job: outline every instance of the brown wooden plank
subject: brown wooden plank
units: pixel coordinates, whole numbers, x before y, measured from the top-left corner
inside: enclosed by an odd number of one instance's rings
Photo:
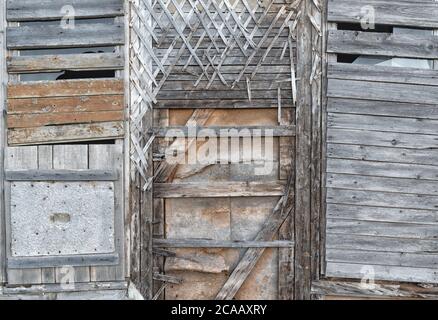
[[[66,113],[44,114],[30,114],[8,115],[7,120],[8,128],[27,128],[62,124],[85,123],[110,122],[111,121],[122,121],[124,118],[124,111],[106,111],[104,112],[82,112]]]
[[[23,56],[16,56],[8,57],[7,62],[8,73],[23,73],[46,72],[59,72],[65,70],[71,70],[75,71],[86,70],[116,70],[123,69],[124,65],[123,58],[120,54],[114,53],[91,53],[87,54],[77,54],[55,55]]]
[[[124,99],[123,95],[99,95],[95,96],[83,96],[61,97],[38,98],[10,99],[8,102],[8,115],[17,114],[26,114],[30,113],[37,114],[44,114],[76,112],[87,112],[110,111],[124,110]]]
[[[124,93],[124,81],[119,79],[82,79],[80,80],[70,80],[50,81],[9,84],[8,89],[7,98],[10,99],[24,98],[55,97],[83,96],[102,95],[120,95]]]
[[[102,122],[104,123],[86,124],[63,125],[57,126],[52,126],[33,128],[20,128],[8,130],[8,141],[9,145],[41,144],[61,142],[71,142],[97,140],[111,139],[123,137],[124,133],[124,126],[123,122]]]

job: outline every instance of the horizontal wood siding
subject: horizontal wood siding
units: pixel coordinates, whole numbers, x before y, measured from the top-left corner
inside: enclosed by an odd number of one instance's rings
[[[25,0],[7,0],[7,21],[28,21],[51,20],[61,19],[66,15],[68,8],[65,6],[71,6],[74,10],[74,18],[96,18],[120,16],[124,15],[123,6],[123,0],[101,0],[97,1],[87,0],[72,0],[68,1],[64,0],[45,0],[41,1]]]
[[[23,83],[9,84],[8,89],[8,111],[7,122],[9,130],[8,136],[10,144],[42,143],[53,141],[73,141],[77,139],[84,140],[120,137],[123,133],[124,108],[123,81],[115,79],[98,79],[94,80],[71,80]]]
[[[327,168],[326,275],[330,277],[351,278],[433,283],[438,282],[437,264],[438,260],[438,152],[438,70],[433,70],[330,62],[328,66],[327,115]],[[385,56],[389,59],[396,57],[407,57],[421,59],[437,59],[438,37],[434,35],[409,35],[347,30],[330,30],[328,37],[328,53],[339,54]],[[438,3],[431,1],[329,0],[328,21],[360,23],[364,13],[363,7],[369,5],[375,9],[375,23],[416,28],[438,28]]]

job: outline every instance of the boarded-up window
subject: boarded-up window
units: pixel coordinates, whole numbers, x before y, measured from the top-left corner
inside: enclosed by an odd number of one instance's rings
[[[123,0],[85,1],[81,0],[40,2],[24,0],[7,1],[7,46],[9,53],[7,64],[9,75],[7,119],[8,129],[8,141],[10,145],[41,144],[45,143],[111,139],[123,136],[124,102],[124,90],[123,73],[124,63],[122,46],[124,43]]]
[[[326,275],[332,277],[359,278],[419,282],[437,282],[438,244],[438,168],[437,164],[438,130],[438,84],[437,80],[438,38],[434,29],[438,28],[438,3],[433,1],[388,1],[330,0],[328,6],[328,21],[334,24],[328,35],[328,51],[331,57],[328,68],[327,201],[327,212]],[[340,62],[345,60],[341,55],[355,56],[352,64]],[[339,28],[344,23],[355,24],[360,28],[348,27]]]

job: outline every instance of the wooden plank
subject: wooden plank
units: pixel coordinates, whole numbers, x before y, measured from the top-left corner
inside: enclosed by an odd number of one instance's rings
[[[372,176],[376,176],[394,178],[403,178],[419,180],[432,180],[437,184],[438,172],[438,166],[417,165],[393,163],[378,162],[355,160],[333,159],[328,159],[327,173],[339,173]]]
[[[348,129],[334,129],[328,128],[328,142],[333,143],[340,143],[371,146],[379,146],[395,148],[404,148],[421,150],[430,149],[434,149],[438,147],[438,140],[436,136],[430,135],[396,133],[388,132],[384,133],[376,131],[350,130]]]
[[[437,240],[410,239],[387,237],[365,236],[361,235],[339,234],[328,234],[327,239],[327,248],[345,249],[352,250],[362,250],[384,252],[399,252],[410,253],[433,254],[437,253],[438,245]]]
[[[123,80],[117,79],[82,79],[80,80],[69,80],[49,81],[45,81],[21,83],[11,83],[8,87],[8,99],[29,98],[67,97],[80,96],[113,95],[123,95],[124,91],[124,84]]]
[[[422,225],[419,219],[416,224],[408,224],[393,222],[388,223],[388,222],[362,221],[341,219],[328,219],[327,224],[327,233],[343,234],[362,235],[384,237],[404,238],[413,239],[425,239],[432,240],[437,238],[438,232],[438,228],[434,225]],[[383,265],[384,261],[382,261]]]
[[[330,53],[338,53],[362,55],[370,55],[396,57],[404,57],[432,59],[438,58],[438,40],[436,36],[404,34],[378,33],[341,30],[329,30],[328,35],[328,44],[327,51]]]
[[[210,108],[217,109],[259,109],[278,108],[278,102],[276,99],[268,100],[256,100],[250,101],[242,99],[230,100],[222,100],[204,99],[202,100],[185,100],[181,101],[173,100],[162,100],[158,101],[154,107],[158,109],[197,109],[195,108],[204,109]],[[283,107],[291,108],[291,105],[284,105]]]
[[[228,138],[260,136],[277,137],[288,137],[295,136],[295,126],[291,125],[287,126],[213,126],[190,128],[186,126],[170,126],[158,128],[157,127],[153,128],[153,134],[157,137],[171,137],[176,132],[183,133],[186,138],[201,137],[211,137]]]
[[[0,201],[0,230],[2,230],[0,233],[0,283],[6,282],[6,251],[5,253],[6,245],[6,238],[4,230],[5,230],[5,215],[4,180],[5,158],[5,147],[6,141],[5,126],[4,113],[7,109],[5,104],[6,90],[5,90],[8,80],[8,75],[6,71],[5,60],[7,55],[7,51],[5,43],[5,39],[6,35],[5,31],[6,27],[6,20],[5,16],[6,8],[5,2],[0,3],[0,79]]]
[[[355,297],[359,298],[368,297],[382,298],[383,297],[406,298],[437,299],[438,295],[437,288],[433,286],[424,286],[413,284],[399,283],[401,284],[393,284],[377,283],[372,286],[364,286],[361,282],[321,280],[316,282],[312,283],[312,293],[315,294],[327,296],[336,296]]]
[[[118,138],[120,138],[124,136],[123,122],[107,122],[105,123],[84,124],[66,125],[34,128],[12,129],[8,131],[8,141],[10,145],[37,144],[68,142],[103,140]]]
[[[381,131],[383,136],[386,132],[394,132],[418,134],[438,135],[438,120],[411,118],[402,118],[393,116],[391,117],[368,115],[345,114],[339,113],[328,113],[328,124],[330,128],[338,128],[353,129],[371,131]]]
[[[379,147],[359,145],[335,144],[328,144],[327,155],[331,158],[339,158],[355,160],[390,162],[394,162],[410,164],[432,165],[436,165],[436,160],[438,157],[438,150],[434,149],[411,149],[399,148]]]
[[[190,99],[194,100],[213,99],[218,99],[231,100],[240,99],[245,96],[246,90],[228,90],[226,87],[222,90],[202,90],[194,91],[195,90],[188,91],[167,91],[161,90],[157,95],[157,100],[186,100]],[[276,89],[274,90],[264,89],[262,90],[252,90],[251,95],[252,99],[268,100],[277,98],[278,94]],[[290,93],[283,90],[281,96],[284,100],[290,99]]]
[[[296,116],[297,135],[296,142],[296,166],[295,189],[296,196],[295,201],[295,272],[295,299],[299,300],[310,299],[311,281],[311,218],[312,214],[311,205],[311,173],[312,111],[311,113],[312,99],[311,80],[313,61],[313,55],[312,44],[310,40],[312,36],[312,24],[309,18],[311,13],[310,8],[312,4],[310,1],[302,1],[300,9],[302,13],[297,26],[297,70],[297,76],[300,80],[297,86],[297,95],[298,99],[297,103]]]
[[[258,197],[279,196],[283,195],[285,183],[280,181],[265,181],[261,182],[225,182],[203,183],[154,183],[154,197],[159,198],[175,198],[224,197]]]
[[[360,114],[373,115],[390,116],[408,118],[416,118],[423,119],[438,120],[438,108],[436,104],[407,103],[399,102],[373,101],[353,99],[329,98],[328,101],[328,112],[335,113]]]
[[[382,82],[403,83],[438,86],[438,74],[437,70],[405,68],[386,66],[379,66],[354,64],[340,63],[330,63],[328,66],[328,78],[333,79],[342,79],[357,80]]]
[[[86,123],[97,123],[117,121],[124,121],[124,111],[106,111],[104,112],[87,112],[67,113],[45,114],[30,114],[8,115],[7,120],[8,128],[36,128],[44,126],[48,126],[79,123],[83,124]]]
[[[7,67],[9,73],[27,73],[50,72],[60,72],[64,70],[76,71],[93,70],[118,70],[123,69],[124,65],[123,57],[121,54],[113,53],[90,53],[88,54],[49,55],[21,56],[12,56],[7,59]]]
[[[436,268],[438,264],[438,255],[434,254],[419,254],[395,252],[381,252],[357,250],[349,250],[329,249],[327,252],[327,260],[332,262],[351,263],[355,263],[375,265],[400,266],[403,267],[432,267]]]
[[[438,196],[438,181],[431,181],[416,179],[408,179],[392,178],[343,174],[333,174],[328,174],[327,185],[328,187],[345,189],[356,190],[383,191],[397,192],[402,193],[423,194],[434,195]]]
[[[85,47],[124,45],[124,28],[123,24],[117,23],[91,23],[89,24],[76,24],[74,28],[63,28],[59,24],[49,25],[51,24],[32,26],[7,27],[7,45],[8,49],[13,50],[56,48]]]
[[[389,266],[371,265],[371,267],[374,272],[374,279],[377,280],[402,281],[407,282],[436,283],[438,280],[438,276],[435,268],[421,268],[403,267]],[[328,262],[327,265],[327,276],[332,277],[340,277],[357,278],[362,279],[364,276],[364,270],[371,268],[369,264],[352,264]]]
[[[373,206],[397,208],[418,209],[432,210],[436,209],[438,197],[426,195],[408,194],[404,194],[385,192],[356,191],[341,189],[328,188],[327,193],[327,203],[336,203],[358,205]]]
[[[107,265],[113,265],[118,263],[119,259],[118,254],[97,254],[95,255],[88,255],[60,256],[54,257],[44,256],[35,258],[17,257],[8,259],[7,264],[9,268],[15,268],[19,269],[24,268],[39,268],[71,266],[84,266]]]
[[[363,221],[397,222],[406,224],[422,222],[420,224],[425,224],[436,225],[438,222],[438,212],[431,210],[405,209],[366,206],[362,206],[341,204],[327,204],[327,218],[343,219]]]
[[[416,103],[420,102],[426,104],[436,104],[438,97],[438,91],[435,86],[428,86],[407,84],[385,83],[366,81],[345,80],[335,79],[330,79],[328,82],[328,96],[338,98],[348,98],[357,99],[376,100],[400,102],[407,102]],[[362,90],[365,86],[368,90]]]
[[[430,28],[438,28],[438,5],[428,0],[418,1],[402,1],[362,0],[329,0],[328,7],[328,20],[335,22],[343,22],[360,23],[364,17],[363,7],[370,6],[374,9],[374,14],[373,18],[376,24],[398,25],[407,27],[409,26],[419,28],[419,27]]]
[[[154,239],[154,247],[159,248],[288,248],[293,247],[293,241],[286,240],[278,241],[225,241],[205,239]]]
[[[40,170],[12,171],[6,171],[6,180],[13,181],[113,181],[118,180],[119,176],[117,171],[111,170],[44,170],[38,169]]]
[[[7,0],[7,21],[22,21],[55,20],[63,18],[67,12],[62,9],[68,5],[74,8],[74,19],[85,18],[99,18],[121,16],[124,14],[123,7],[123,1],[119,0],[101,0],[97,2],[86,0],[75,0],[71,1],[59,0],[45,0],[37,2],[30,0]]]
[[[128,286],[127,282],[123,281],[112,281],[110,282],[84,283],[79,283],[75,284],[74,290],[67,286],[60,284],[46,284],[31,286],[26,286],[6,287],[2,288],[5,294],[39,294],[58,293],[71,291],[78,292],[84,292],[96,290],[102,291],[119,290],[126,290]]]
[[[87,112],[112,111],[122,111],[124,108],[124,95],[96,95],[94,96],[82,96],[37,98],[9,99],[8,102],[8,115],[33,114],[49,114]]]

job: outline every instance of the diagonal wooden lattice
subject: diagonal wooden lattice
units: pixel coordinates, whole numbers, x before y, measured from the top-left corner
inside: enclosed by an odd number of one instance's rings
[[[130,21],[130,71],[131,93],[131,157],[136,169],[145,181],[144,190],[152,183],[152,177],[146,173],[153,171],[148,169],[148,151],[155,137],[148,135],[150,127],[146,116],[151,112],[153,104],[157,102],[157,95],[172,74],[189,74],[195,78],[192,84],[193,88],[210,89],[213,84],[221,86],[226,90],[235,88],[242,80],[248,90],[248,99],[251,99],[250,83],[266,60],[273,47],[279,42],[280,35],[289,29],[290,38],[283,44],[283,56],[288,48],[293,49],[290,39],[295,28],[297,19],[301,13],[296,10],[302,0],[298,0],[290,4],[279,4],[273,0],[219,0],[131,0]],[[237,50],[241,58],[234,79],[226,78],[222,72],[224,62]],[[293,83],[295,77],[293,71],[292,78]],[[295,100],[296,95],[294,91],[292,95]],[[292,84],[293,91],[296,85]]]

